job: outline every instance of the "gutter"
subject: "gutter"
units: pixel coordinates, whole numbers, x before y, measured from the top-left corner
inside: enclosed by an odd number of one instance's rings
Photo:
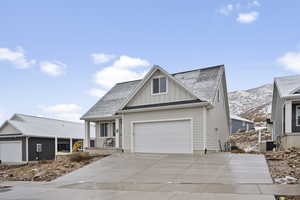
[[[284,96],[282,98],[286,100],[300,99],[300,94],[296,94],[292,95]]]
[[[143,112],[148,111],[165,110],[181,108],[185,108],[200,107],[204,107],[204,106],[208,108],[213,108],[213,105],[211,103],[207,102],[200,102],[198,103],[194,103],[178,105],[163,106],[159,107],[140,108],[139,109],[121,110],[117,111],[117,113],[126,113]]]

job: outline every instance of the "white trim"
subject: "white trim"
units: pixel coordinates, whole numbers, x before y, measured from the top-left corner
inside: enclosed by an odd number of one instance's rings
[[[156,75],[158,76],[154,76],[150,79],[151,83],[151,94],[152,96],[163,95],[167,95],[168,93],[168,77],[164,75]],[[160,77],[161,78],[166,78],[166,90],[165,92],[161,92],[159,91],[158,93],[153,93],[153,79],[157,79],[159,80],[159,84],[158,86],[160,91]]]
[[[284,118],[285,126],[285,133],[291,133],[292,131],[292,102],[290,101],[286,101],[285,104],[285,120]]]
[[[198,103],[181,104],[177,105],[161,106],[157,107],[141,108],[125,110],[119,111],[119,113],[125,113],[142,112],[146,111],[163,110],[167,110],[171,109],[184,108],[197,107],[210,106],[210,108],[214,108],[213,107],[210,103],[206,102],[200,102]]]
[[[194,142],[193,135],[194,137],[193,124],[193,118],[174,118],[172,119],[167,119],[151,120],[133,121],[131,121],[131,123],[130,128],[131,126],[130,134],[131,146],[130,150],[133,154],[135,152],[134,145],[135,147],[135,143],[134,136],[135,136],[134,129],[134,124],[139,123],[145,123],[158,122],[162,122],[179,121],[190,121],[191,127],[191,145],[191,152],[189,153],[193,153],[194,149]]]
[[[123,113],[122,115],[122,149],[126,148],[125,147],[124,145],[125,143],[125,118]]]
[[[71,137],[70,139],[70,153],[74,152],[73,151],[73,141]]]
[[[55,137],[55,160],[58,152],[58,139],[59,138]]]
[[[296,105],[295,108],[295,113],[296,117],[295,115],[296,119],[296,123],[295,123],[298,128],[300,125],[299,123],[298,125],[298,120],[297,109],[300,108],[300,105]]]
[[[296,92],[300,90],[300,87],[298,87],[294,89],[288,94],[293,95],[295,95],[295,91]]]
[[[28,139],[30,138],[26,137],[25,138],[25,144],[26,148],[25,146],[26,150],[26,162],[30,161],[29,160],[29,154],[28,150],[29,152],[28,143]]]
[[[207,149],[207,110],[205,106],[203,109],[202,117],[203,121],[203,150]]]

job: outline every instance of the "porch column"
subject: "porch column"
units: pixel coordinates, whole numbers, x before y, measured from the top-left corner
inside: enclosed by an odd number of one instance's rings
[[[281,119],[283,120],[283,123],[285,123],[285,133],[291,133],[292,131],[292,101],[286,101],[285,104],[285,119]]]
[[[207,149],[207,108],[205,107],[203,107],[203,150],[206,151]]]
[[[120,140],[119,135],[119,119],[117,119],[119,118],[115,119],[115,147],[117,148],[121,147],[119,145],[119,138]]]
[[[73,142],[71,137],[70,139],[70,152],[72,153],[73,146]]]
[[[55,138],[55,160],[57,155],[58,149],[58,139],[56,135]]]
[[[94,147],[99,148],[99,147],[102,148],[103,146],[103,144],[99,141],[100,133],[100,121],[97,121],[95,124],[95,134]]]
[[[90,147],[90,121],[85,121],[85,132],[84,147],[85,149]]]
[[[26,141],[25,145],[26,143],[26,162],[30,161],[29,160],[29,154],[28,150],[29,152],[28,143],[28,137],[26,137],[25,141],[26,139],[25,143]]]

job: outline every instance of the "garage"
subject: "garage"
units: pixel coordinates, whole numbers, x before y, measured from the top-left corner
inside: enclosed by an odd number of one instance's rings
[[[193,153],[192,144],[192,119],[172,119],[174,120],[162,121],[157,121],[133,122],[133,152],[150,153]]]
[[[0,140],[0,158],[1,162],[21,162],[22,160],[22,142],[20,141],[9,141],[1,142]],[[8,152],[10,153],[7,153]]]

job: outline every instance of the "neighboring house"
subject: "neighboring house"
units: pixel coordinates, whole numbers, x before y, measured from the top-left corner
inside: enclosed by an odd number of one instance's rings
[[[300,147],[300,75],[296,75],[292,76],[280,77],[274,79],[273,99],[272,106],[272,114],[271,119],[273,122],[273,140],[277,141],[283,148],[294,147]]]
[[[21,114],[15,114],[0,127],[0,160],[3,162],[23,162],[37,160],[47,160],[54,159],[57,152],[70,152],[71,150],[72,144],[79,140],[83,140],[84,136],[84,124],[80,123],[44,118]]]
[[[219,151],[221,147],[223,148],[229,137],[230,125],[229,111],[225,73],[223,65],[170,74],[158,66],[154,66],[145,76],[142,80],[138,80],[120,83],[117,84],[94,105],[81,119],[85,120],[86,127],[85,134],[85,147],[89,149],[90,130],[89,125],[92,121],[96,123],[96,135],[95,146],[99,148],[106,146],[108,139],[114,139],[113,145],[127,152],[166,153],[184,153],[203,152],[204,150]]]
[[[254,124],[254,122],[250,120],[234,115],[231,115],[231,133],[234,133],[246,131],[253,130],[255,129]]]

